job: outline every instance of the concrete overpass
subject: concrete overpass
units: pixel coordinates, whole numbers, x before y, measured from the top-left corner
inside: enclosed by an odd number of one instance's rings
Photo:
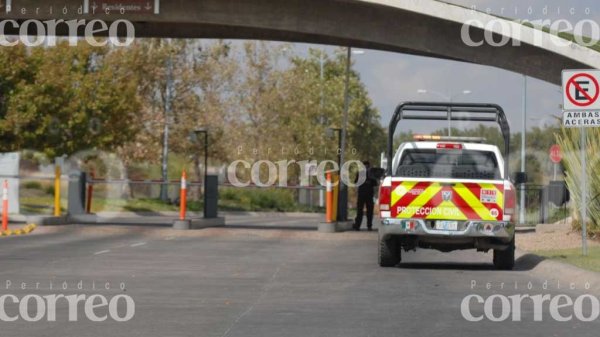
[[[178,0],[166,1],[148,0],[59,0],[50,3],[45,0],[10,0],[10,13],[0,7],[0,19],[13,19],[22,22],[28,19],[46,20],[51,19],[100,19],[108,21],[127,19],[135,24],[137,36],[156,37],[256,39],[352,46],[456,60],[492,66],[524,74],[560,85],[561,70],[568,68],[600,68],[600,53],[572,43],[564,47],[554,44],[550,34],[537,32],[542,38],[534,44],[535,34],[534,30],[516,23],[457,6],[430,0],[216,0]],[[461,38],[461,29],[465,20],[476,19],[485,24],[493,20],[500,20],[514,30],[521,29],[520,46],[516,47],[509,44],[499,47],[493,47],[486,43],[478,47],[468,47]],[[140,9],[129,11],[122,14],[115,10],[106,14],[102,4],[147,4]],[[470,31],[473,40],[482,41],[485,29],[472,27]],[[500,25],[495,25],[493,35],[497,41],[508,34],[499,31]]]

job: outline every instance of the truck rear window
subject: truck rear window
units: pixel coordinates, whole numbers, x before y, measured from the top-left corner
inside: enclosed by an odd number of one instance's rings
[[[500,171],[498,165],[495,154],[489,151],[476,151],[472,150],[452,151],[441,151],[434,149],[404,149],[399,165],[396,170],[395,176],[408,177],[469,179],[492,180],[501,179]]]

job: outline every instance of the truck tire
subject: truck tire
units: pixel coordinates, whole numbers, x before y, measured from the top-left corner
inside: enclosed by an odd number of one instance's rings
[[[493,262],[496,269],[501,270],[511,270],[514,268],[515,260],[515,243],[514,238],[509,245],[505,250],[494,250],[493,257]]]
[[[378,257],[380,267],[394,267],[400,262],[401,258],[401,253],[397,238],[393,236],[386,239],[379,238],[379,252]]]

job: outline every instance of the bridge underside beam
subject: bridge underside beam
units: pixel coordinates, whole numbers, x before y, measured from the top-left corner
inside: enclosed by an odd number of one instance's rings
[[[9,14],[0,12],[0,18],[10,18],[22,22],[27,19],[101,19],[109,22],[119,19],[128,19],[134,23],[138,37],[220,38],[227,39],[254,39],[312,43],[358,47],[442,58],[492,66],[524,74],[556,84],[560,84],[561,70],[571,68],[590,68],[590,63],[578,61],[594,51],[573,51],[573,57],[562,55],[550,49],[526,44],[516,47],[509,43],[498,48],[485,44],[479,47],[468,47],[461,38],[462,21],[457,21],[456,17],[467,19],[474,15],[470,10],[434,1],[421,0],[419,10],[404,8],[403,2],[367,0],[205,0],[180,0],[161,3],[161,15],[145,14],[47,15],[23,15],[15,10]],[[471,28],[471,39],[479,41],[484,39],[483,29]],[[21,0],[24,6],[34,7],[40,0]],[[82,1],[64,0],[73,9],[79,7]],[[66,34],[66,30],[59,30],[58,34]],[[496,42],[502,37],[495,35]],[[449,19],[444,19],[446,10]]]

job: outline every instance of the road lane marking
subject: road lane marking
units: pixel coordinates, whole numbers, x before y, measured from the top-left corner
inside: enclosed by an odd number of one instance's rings
[[[237,317],[229,327],[222,335],[221,337],[225,337],[229,335],[230,332],[236,324],[238,324],[240,320],[250,313],[254,308],[258,304],[263,301],[264,298],[267,293],[272,287],[281,269],[281,266],[278,266],[270,278],[262,288],[261,292],[256,300],[242,313]]]
[[[137,243],[131,244],[130,247],[137,247],[141,246],[146,245],[146,242],[139,242]]]
[[[98,255],[110,252],[110,250],[101,250],[103,251],[99,251],[95,253],[94,254],[94,255]]]

